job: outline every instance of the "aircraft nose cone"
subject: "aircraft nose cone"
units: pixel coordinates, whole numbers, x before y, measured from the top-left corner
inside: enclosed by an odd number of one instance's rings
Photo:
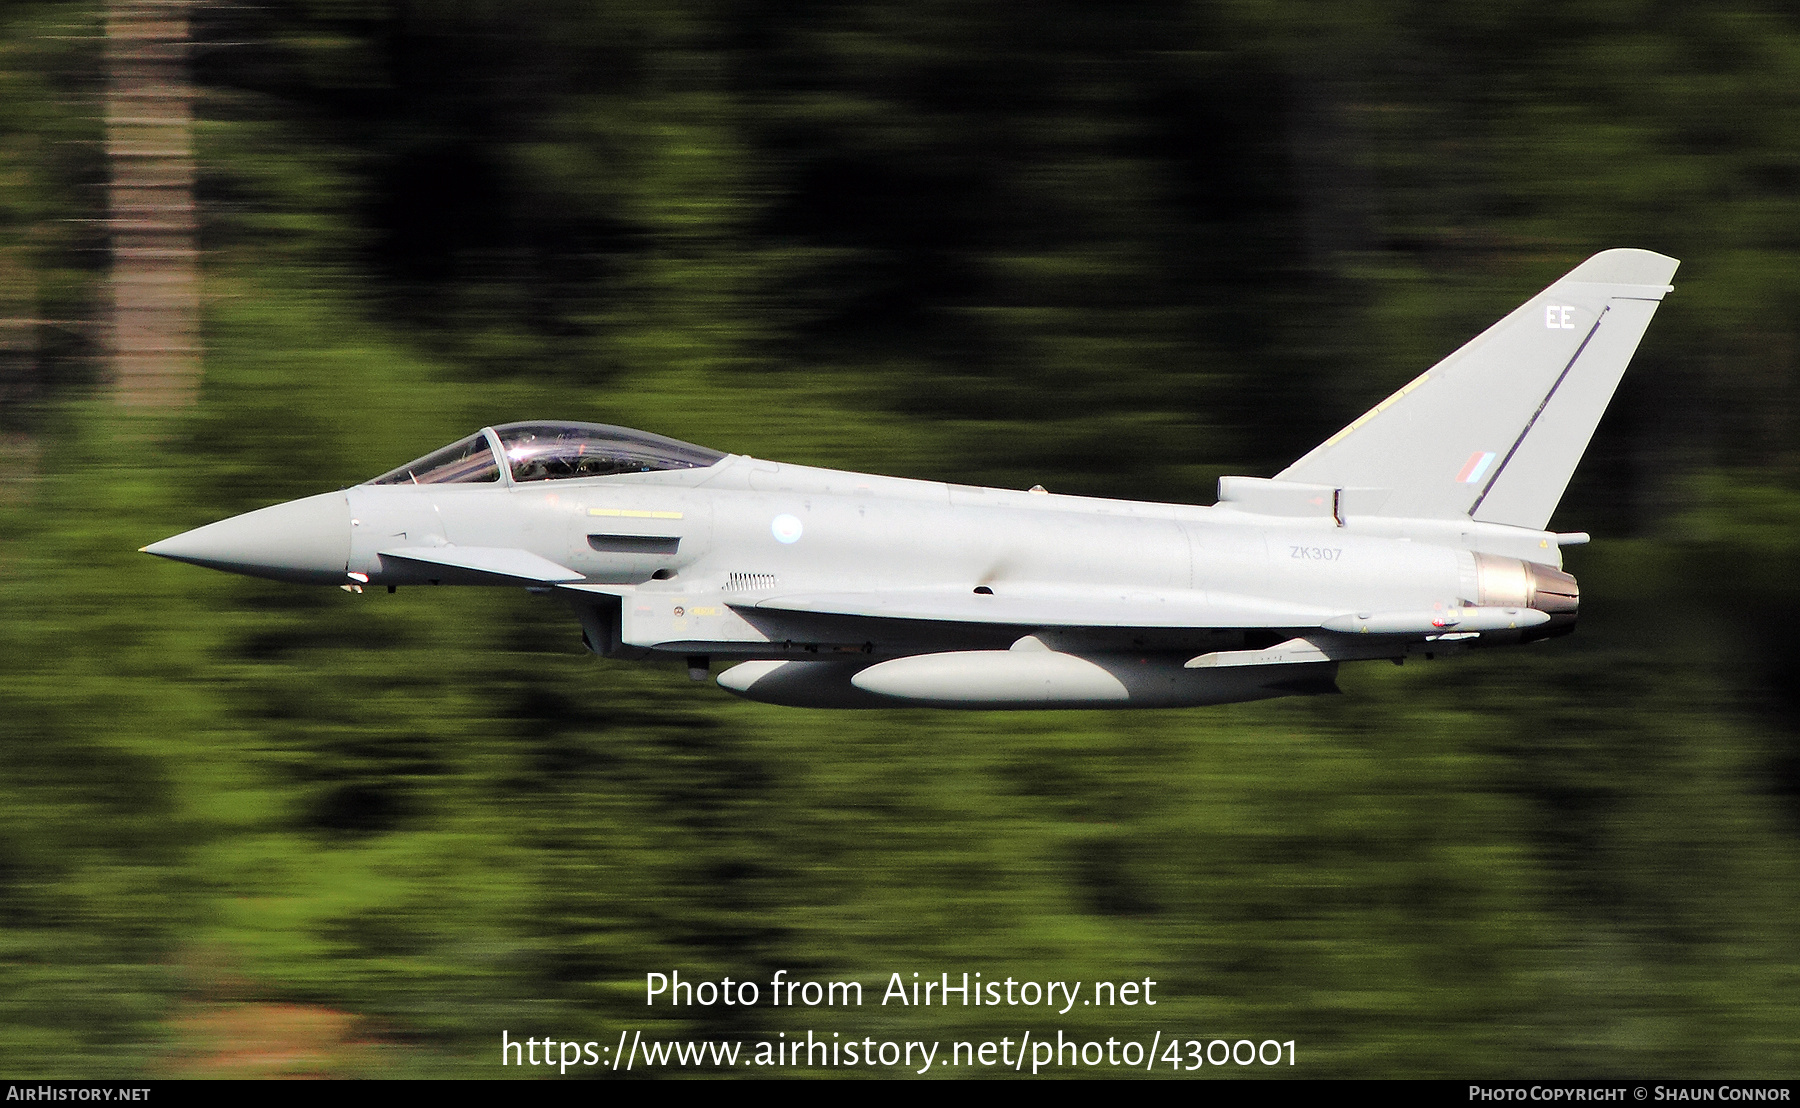
[[[144,547],[144,552],[184,562],[247,575],[301,583],[343,584],[351,545],[350,510],[345,492],[339,491],[274,505],[201,527]]]

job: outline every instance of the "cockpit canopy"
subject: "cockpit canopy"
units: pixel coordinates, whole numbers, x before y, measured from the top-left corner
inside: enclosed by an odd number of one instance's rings
[[[501,476],[491,441],[497,439],[504,454],[512,482],[522,482],[707,467],[727,456],[722,452],[641,431],[607,425],[583,423],[521,422],[486,429],[372,480],[370,484],[413,484],[498,482]]]
[[[371,480],[369,484],[414,484],[498,482],[499,470],[485,432],[479,432]]]
[[[727,456],[721,452],[645,432],[607,425],[578,423],[511,423],[494,428],[501,442],[514,482],[709,467]]]

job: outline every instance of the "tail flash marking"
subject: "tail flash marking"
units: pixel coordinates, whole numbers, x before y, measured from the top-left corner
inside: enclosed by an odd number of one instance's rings
[[[1498,466],[1494,468],[1493,474],[1468,510],[1468,515],[1472,518],[1531,431],[1598,331],[1611,307],[1610,303],[1598,313],[1594,323],[1568,363],[1556,379]]]
[[[1479,481],[1493,461],[1496,455],[1493,451],[1477,451],[1472,454],[1459,473],[1457,479],[1460,483],[1473,484]]]

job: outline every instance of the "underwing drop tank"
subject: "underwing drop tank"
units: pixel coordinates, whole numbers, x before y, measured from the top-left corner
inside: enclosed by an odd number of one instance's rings
[[[800,707],[907,707],[1029,709],[1188,707],[1257,700],[1298,694],[1335,693],[1336,662],[1324,660],[1311,664],[1229,669],[1185,669],[1186,655],[1144,654],[1076,655],[1045,650],[1015,649],[941,652],[904,657],[865,666],[825,661],[764,661],[744,663],[720,675],[718,685],[748,699]]]

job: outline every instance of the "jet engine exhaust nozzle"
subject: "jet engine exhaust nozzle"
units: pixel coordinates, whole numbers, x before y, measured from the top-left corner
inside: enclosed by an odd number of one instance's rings
[[[1575,576],[1551,566],[1519,559],[1478,553],[1474,554],[1479,584],[1477,602],[1482,606],[1525,607],[1543,612],[1551,618],[1546,624],[1524,631],[1525,641],[1567,634],[1573,630],[1579,610],[1579,587]]]

